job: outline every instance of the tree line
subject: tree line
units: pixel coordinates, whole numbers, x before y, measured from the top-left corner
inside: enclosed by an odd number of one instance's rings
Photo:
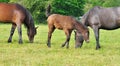
[[[120,6],[120,0],[0,0],[0,2],[14,3],[18,3],[24,6],[25,7],[31,12],[34,19],[36,23],[41,23],[46,21],[45,11],[47,6],[49,5],[47,4],[51,4],[52,8],[52,10],[51,8],[52,13],[56,13],[65,15],[69,15],[72,16],[77,17],[81,16],[91,8],[95,6],[109,7],[113,7]]]

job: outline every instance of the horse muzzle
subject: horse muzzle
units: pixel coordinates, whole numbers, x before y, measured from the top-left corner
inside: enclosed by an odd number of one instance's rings
[[[29,40],[30,43],[33,43],[33,40]]]

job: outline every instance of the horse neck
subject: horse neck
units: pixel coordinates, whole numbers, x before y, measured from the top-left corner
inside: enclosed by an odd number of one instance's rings
[[[84,14],[81,20],[82,24],[88,26],[89,26],[89,22],[88,24],[89,20],[88,22],[89,16],[90,11],[88,11],[88,12]]]
[[[33,29],[31,30],[35,29],[35,27],[33,19],[31,18],[32,19],[28,20],[30,22],[26,24],[29,24],[27,25],[28,29]]]
[[[31,29],[35,29],[35,27],[33,19],[30,21],[29,28]]]
[[[76,22],[75,25],[75,29],[79,32],[81,33],[87,30],[87,29],[82,23],[78,22]]]
[[[34,21],[31,14],[30,15],[29,10],[28,12],[26,8],[26,16],[24,24],[25,24],[25,26],[29,29],[27,30],[31,29],[35,29]]]
[[[25,14],[25,18],[23,23],[24,23],[25,26],[29,29],[36,28],[34,26],[34,22],[31,14],[27,9],[22,6],[18,4],[15,5],[20,9],[21,9],[21,11]]]

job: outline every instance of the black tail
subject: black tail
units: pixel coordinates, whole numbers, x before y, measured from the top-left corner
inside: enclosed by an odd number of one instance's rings
[[[50,13],[51,11],[51,5],[49,4],[46,10],[46,17],[48,17],[52,14]]]

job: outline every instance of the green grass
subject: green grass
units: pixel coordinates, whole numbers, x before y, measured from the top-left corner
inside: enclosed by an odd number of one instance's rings
[[[99,50],[95,50],[95,40],[94,35],[92,30],[90,28],[90,43],[84,43],[82,48],[75,49],[74,46],[75,46],[74,37],[74,33],[72,33],[72,36],[70,42],[70,47],[69,49],[63,48],[61,48],[61,44],[64,42],[66,37],[65,36],[63,31],[57,30],[53,33],[52,40],[51,39],[52,45],[51,49],[50,47],[49,49],[46,45],[48,28],[47,25],[39,25],[39,27],[37,31],[37,35],[35,36],[34,43],[28,43],[28,38],[26,32],[26,30],[23,25],[22,30],[23,36],[23,41],[24,43],[22,45],[18,44],[18,33],[16,29],[14,36],[13,37],[13,42],[9,44],[8,42],[7,44],[7,40],[9,36],[11,25],[9,24],[0,24],[0,66],[120,66],[120,38],[119,33],[120,35],[120,29],[109,31],[101,30],[100,33],[100,39],[101,49]]]

